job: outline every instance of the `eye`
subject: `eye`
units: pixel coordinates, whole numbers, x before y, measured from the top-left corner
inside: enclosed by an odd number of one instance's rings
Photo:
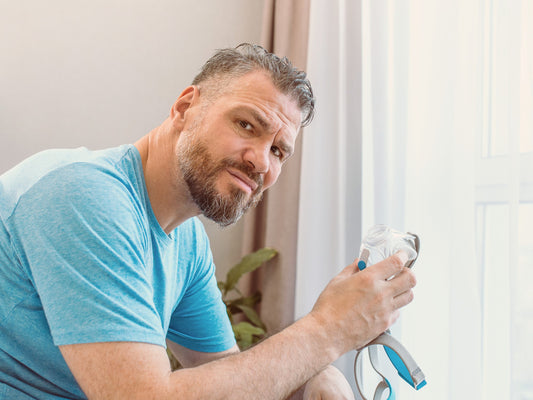
[[[274,155],[275,156],[280,159],[283,159],[283,154],[279,148],[275,146],[272,146],[271,149],[271,151]]]
[[[238,122],[240,126],[244,129],[248,130],[252,130],[253,128],[253,126],[248,122],[244,120],[239,120]]]

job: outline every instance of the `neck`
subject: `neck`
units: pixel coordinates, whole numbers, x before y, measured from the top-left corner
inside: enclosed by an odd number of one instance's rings
[[[182,177],[175,151],[177,134],[169,132],[164,123],[134,144],[140,153],[147,190],[151,205],[156,218],[164,231],[168,234],[187,219],[199,214],[199,210],[191,198],[187,186]]]

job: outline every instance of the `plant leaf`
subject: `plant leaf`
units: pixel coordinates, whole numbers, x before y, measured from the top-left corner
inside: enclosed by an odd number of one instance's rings
[[[253,295],[246,297],[243,296],[229,300],[223,300],[228,309],[232,310],[232,312],[241,312],[239,311],[235,311],[239,305],[244,305],[252,308],[261,301],[261,293],[257,290]]]
[[[263,336],[266,332],[262,329],[254,326],[249,323],[245,322],[240,322],[232,327],[236,339],[241,351],[251,346],[254,341],[254,336],[259,337]]]
[[[253,271],[259,267],[265,262],[273,258],[277,253],[276,249],[266,248],[261,249],[248,255],[244,256],[240,262],[232,268],[230,270],[227,274],[224,292],[226,293],[233,289],[243,275]]]
[[[249,307],[253,307],[258,303],[261,301],[262,295],[260,291],[256,291],[255,293],[247,297],[241,297],[234,300],[233,303],[236,305],[242,304],[247,306]]]
[[[264,330],[266,328],[265,327],[259,316],[256,311],[252,308],[245,305],[236,305],[236,307],[243,311],[246,316],[251,322],[251,323],[260,328]]]

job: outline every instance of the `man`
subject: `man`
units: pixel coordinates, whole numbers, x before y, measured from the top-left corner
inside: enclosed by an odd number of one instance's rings
[[[61,399],[283,399],[302,387],[296,395],[322,399],[353,398],[344,379],[329,364],[346,352],[363,346],[391,325],[398,316],[398,309],[411,302],[415,278],[404,266],[406,256],[401,253],[359,273],[355,263],[345,268],[323,291],[311,313],[246,352],[239,353],[216,284],[211,254],[202,226],[196,217],[200,213],[224,226],[232,223],[259,200],[263,191],[274,184],[286,159],[291,156],[300,126],[311,121],[314,99],[304,73],[293,68],[290,63],[254,45],[218,51],[175,102],[166,121],[133,145],[94,152],[85,149],[51,150],[35,155],[0,177],[0,344],[0,399]],[[186,368],[171,372],[165,349],[166,344]]]

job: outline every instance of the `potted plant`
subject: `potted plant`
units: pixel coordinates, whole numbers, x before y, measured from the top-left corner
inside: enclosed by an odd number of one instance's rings
[[[277,254],[277,251],[271,248],[263,248],[243,257],[240,262],[235,265],[228,271],[225,281],[219,281],[218,286],[221,292],[237,343],[240,349],[244,350],[260,340],[266,336],[266,329],[264,324],[254,308],[261,300],[261,293],[258,291],[250,295],[245,295],[238,289],[237,285],[240,279],[245,275],[254,271]],[[180,367],[179,363],[167,349],[167,352],[173,370]]]

